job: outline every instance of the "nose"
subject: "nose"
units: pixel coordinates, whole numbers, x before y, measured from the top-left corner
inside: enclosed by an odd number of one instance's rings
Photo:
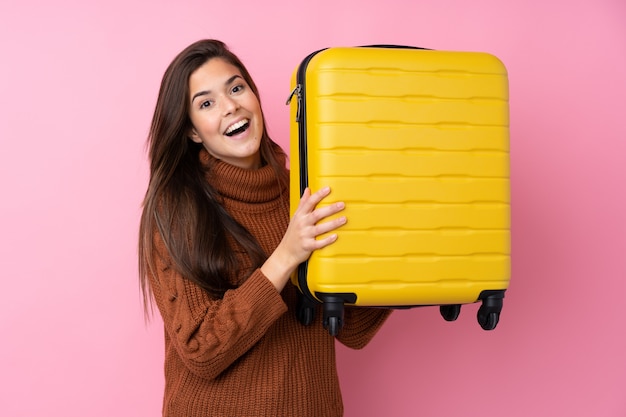
[[[239,108],[239,104],[236,100],[231,97],[227,95],[224,95],[221,101],[221,105],[223,114],[226,115],[230,114],[234,112]]]

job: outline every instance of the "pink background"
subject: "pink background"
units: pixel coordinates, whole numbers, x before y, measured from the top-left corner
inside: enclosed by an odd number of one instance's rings
[[[626,198],[623,187],[626,182],[626,3],[622,0],[502,0],[373,1],[353,0],[212,2],[208,1],[1,1],[0,6],[0,274],[0,416],[159,416],[162,393],[162,329],[158,318],[144,325],[136,274],[136,239],[140,205],[148,178],[144,144],[160,79],[167,64],[181,48],[202,37],[215,37],[226,41],[248,66],[261,89],[270,132],[279,143],[287,145],[289,80],[293,69],[307,53],[325,46],[395,43],[451,50],[485,51],[499,56],[510,70],[513,261],[512,281],[498,329],[484,333],[475,322],[476,306],[466,307],[456,323],[444,323],[435,307],[396,312],[376,339],[362,352],[339,348],[339,363],[347,416],[482,416],[492,411],[505,416],[626,416],[626,260]]]

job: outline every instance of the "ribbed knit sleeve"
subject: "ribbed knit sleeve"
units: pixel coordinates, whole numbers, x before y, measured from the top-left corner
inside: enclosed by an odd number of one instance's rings
[[[161,291],[155,293],[157,304],[161,313],[169,339],[180,359],[191,372],[200,378],[209,379],[215,378],[236,360],[258,342],[272,324],[287,311],[287,306],[270,281],[257,269],[238,289],[227,291],[223,299],[213,299],[203,290],[195,284],[176,273],[173,269],[162,265],[158,280]]]
[[[387,319],[393,310],[388,309],[374,308],[354,307],[346,306],[344,312],[344,320],[345,324],[337,336],[337,340],[346,346],[353,349],[361,349],[367,345]]]

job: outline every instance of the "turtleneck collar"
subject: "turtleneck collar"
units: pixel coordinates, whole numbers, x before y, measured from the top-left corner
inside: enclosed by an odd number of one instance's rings
[[[246,204],[251,203],[255,204],[268,203],[276,200],[284,193],[289,190],[281,190],[278,184],[278,180],[274,171],[271,166],[265,165],[258,169],[246,169],[240,168],[218,159],[212,156],[203,148],[200,153],[200,159],[203,165],[208,166],[207,179],[223,198]]]

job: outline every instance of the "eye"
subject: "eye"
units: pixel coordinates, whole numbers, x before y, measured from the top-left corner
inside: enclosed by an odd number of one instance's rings
[[[205,100],[200,103],[200,109],[204,109],[212,106],[213,104],[211,100]]]
[[[231,93],[237,93],[243,91],[244,87],[244,85],[242,84],[237,84],[239,85],[235,85],[231,90]]]

